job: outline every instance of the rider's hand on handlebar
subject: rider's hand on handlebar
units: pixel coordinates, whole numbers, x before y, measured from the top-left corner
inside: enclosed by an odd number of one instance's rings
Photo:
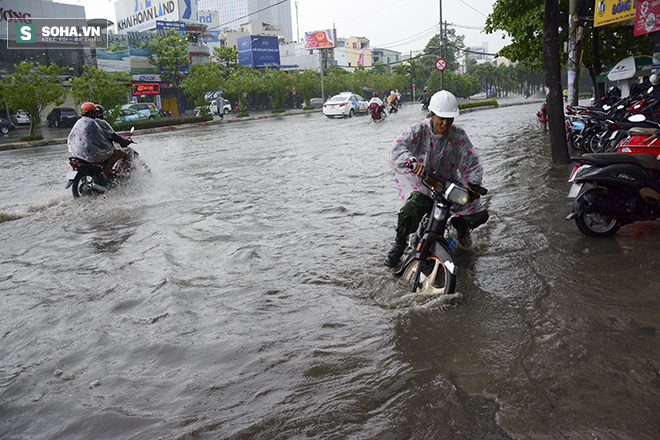
[[[425,166],[423,164],[416,162],[411,162],[412,170],[417,176],[422,177],[423,177],[426,170]]]

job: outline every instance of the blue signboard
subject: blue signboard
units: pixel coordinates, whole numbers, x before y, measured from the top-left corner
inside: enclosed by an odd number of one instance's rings
[[[258,36],[254,35],[238,38],[237,41],[237,47],[239,51],[239,64],[254,68],[271,67],[279,67],[280,63],[280,58],[278,37],[272,36]]]
[[[156,32],[162,35],[167,31],[171,29],[177,30],[180,35],[186,34],[186,26],[184,22],[165,21],[157,20],[156,23]]]

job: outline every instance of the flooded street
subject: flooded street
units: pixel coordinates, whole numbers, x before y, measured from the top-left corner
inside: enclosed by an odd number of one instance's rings
[[[585,238],[565,216],[571,211],[567,179],[572,165],[552,165],[548,135],[539,130],[535,104],[463,113],[454,122],[466,129],[482,160],[490,220],[473,233],[474,250],[458,250],[458,289],[464,296],[452,310],[423,308],[400,300],[409,291],[382,262],[392,243],[400,204],[386,155],[394,138],[424,115],[414,104],[376,125],[364,117],[333,121],[315,113],[135,136],[136,148],[154,173],[97,199],[75,199],[64,187],[69,166],[65,144],[0,152],[0,298],[4,317],[0,323],[0,437],[7,440],[48,439],[306,439],[331,440],[486,439],[658,439],[660,435],[660,317],[659,224],[652,222],[625,227],[611,240]]]

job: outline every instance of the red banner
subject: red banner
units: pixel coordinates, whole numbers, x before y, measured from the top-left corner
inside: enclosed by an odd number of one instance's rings
[[[660,0],[643,0],[640,2],[638,1],[634,23],[634,36],[637,36],[653,32],[660,30]]]
[[[317,31],[309,32],[305,32],[305,49],[309,49],[328,48],[334,47],[334,40],[333,33],[331,29]]]

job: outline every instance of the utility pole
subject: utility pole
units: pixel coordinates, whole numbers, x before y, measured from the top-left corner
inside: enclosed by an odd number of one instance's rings
[[[442,59],[444,52],[444,42],[442,13],[442,0],[439,0],[439,14],[440,36],[440,56]],[[444,70],[443,70],[439,73],[441,73],[441,89],[444,90]]]
[[[578,60],[578,48],[580,43],[582,30],[578,25],[578,19],[577,12],[578,0],[569,0],[568,47],[567,49],[568,57],[567,87],[568,91],[567,103],[571,105],[578,105],[578,84],[580,64]]]
[[[298,12],[298,8],[299,2],[297,1],[295,1],[296,16],[297,30],[297,42],[300,42],[299,34],[300,35],[299,29]]]

